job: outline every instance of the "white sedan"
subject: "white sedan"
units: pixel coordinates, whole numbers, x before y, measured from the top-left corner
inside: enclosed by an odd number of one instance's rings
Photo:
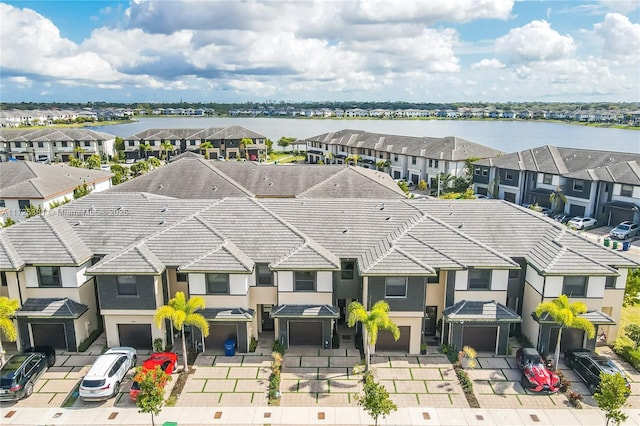
[[[566,224],[571,228],[578,230],[580,230],[592,227],[596,225],[597,221],[596,219],[588,217],[575,217]]]

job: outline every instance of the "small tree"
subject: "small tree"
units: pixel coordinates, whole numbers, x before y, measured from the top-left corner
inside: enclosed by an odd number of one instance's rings
[[[172,378],[161,369],[159,365],[153,370],[146,370],[141,367],[137,369],[133,380],[138,383],[140,390],[136,400],[136,404],[140,413],[150,413],[151,417],[152,425],[154,425],[154,416],[159,414],[164,404],[165,386]]]
[[[561,338],[563,329],[568,328],[577,328],[585,331],[589,338],[595,337],[595,328],[593,324],[586,319],[578,316],[588,311],[586,305],[581,302],[576,302],[570,303],[569,299],[567,295],[562,294],[556,299],[538,304],[535,310],[536,315],[539,317],[546,313],[559,325],[557,340],[555,348],[554,365],[554,369],[557,370],[558,366]]]
[[[206,141],[201,143],[199,149],[200,147],[201,154],[208,160],[210,157],[209,149],[212,149],[213,147],[212,143],[210,141]]]
[[[15,313],[20,306],[18,299],[10,299],[4,296],[0,298],[0,330],[9,341],[15,342],[17,338],[17,329],[13,319],[15,317]],[[5,359],[5,354],[1,339],[0,340],[0,365],[4,365]]]
[[[86,167],[89,169],[99,169],[101,164],[101,159],[99,155],[94,154],[89,157],[86,161]]]
[[[624,295],[624,306],[631,306],[640,303],[640,269],[629,270],[627,277],[625,290]]]
[[[398,340],[400,336],[400,331],[398,326],[390,319],[389,314],[390,310],[389,306],[386,302],[381,300],[375,303],[370,311],[366,311],[363,305],[358,302],[351,302],[348,308],[348,326],[353,327],[358,321],[362,324],[367,333],[367,337],[365,342],[366,364],[368,370],[370,363],[370,355],[371,347],[376,345],[379,329],[390,331],[393,334],[394,340]]]
[[[286,150],[286,148],[290,146],[290,144],[296,141],[296,138],[292,137],[286,137],[282,136],[278,141],[277,144],[285,150]]]
[[[168,162],[170,159],[170,154],[175,150],[174,145],[168,140],[166,140],[162,142],[160,146],[162,151],[164,151],[163,158]]]
[[[383,385],[376,383],[371,373],[367,371],[364,375],[364,381],[363,394],[355,396],[358,403],[374,420],[376,426],[381,415],[383,419],[393,411],[397,411],[397,407],[391,399],[389,393]]]
[[[80,168],[84,168],[85,166],[84,162],[82,160],[75,158],[71,158],[69,161],[68,165],[72,167]]]
[[[549,200],[551,204],[551,208],[554,212],[558,212],[563,211],[567,200],[566,196],[560,187],[561,186],[556,186],[556,188],[549,196]]]
[[[594,393],[593,397],[601,410],[604,411],[607,420],[606,425],[608,426],[611,421],[613,425],[618,425],[628,419],[628,416],[620,409],[625,406],[628,393],[625,379],[620,373],[610,374],[600,373],[601,381],[597,391]]]
[[[148,160],[149,156],[149,154],[153,149],[149,143],[145,142],[146,143],[140,144],[140,150],[144,155],[145,159]]]
[[[627,336],[634,344],[634,349],[636,350],[639,348],[640,344],[640,325],[636,324],[630,324],[624,328],[624,330]]]

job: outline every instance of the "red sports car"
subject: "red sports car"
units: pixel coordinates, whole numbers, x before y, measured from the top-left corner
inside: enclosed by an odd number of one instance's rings
[[[535,392],[541,392],[556,393],[559,389],[560,381],[558,375],[548,369],[544,361],[538,352],[532,348],[519,348],[516,354],[516,361],[522,373],[521,383],[524,389],[528,389]]]
[[[176,353],[170,352],[160,352],[151,354],[149,358],[144,361],[141,365],[142,369],[146,371],[153,370],[158,366],[167,374],[172,374],[176,367],[178,357]],[[130,391],[130,399],[135,402],[140,391],[139,383],[135,381],[132,384]]]

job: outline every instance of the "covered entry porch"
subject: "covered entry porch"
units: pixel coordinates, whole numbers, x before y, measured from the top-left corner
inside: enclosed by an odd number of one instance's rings
[[[596,332],[594,338],[589,338],[583,330],[572,328],[563,328],[560,345],[560,351],[563,352],[568,349],[575,348],[586,348],[595,351],[597,340],[601,333],[601,326],[615,325],[616,323],[611,317],[600,311],[595,310],[579,315],[579,316],[588,320],[594,325]],[[540,353],[551,353],[555,351],[559,329],[559,325],[546,313],[539,317],[532,313],[534,320],[539,323],[540,329],[538,343],[538,349]]]
[[[203,315],[209,324],[209,336],[203,337],[199,329],[195,327],[193,328],[194,342],[201,346],[203,352],[210,351],[219,352],[224,350],[224,343],[228,340],[234,340],[236,345],[236,350],[241,353],[245,353],[249,352],[250,330],[250,325],[254,319],[255,313],[254,309],[234,308],[207,308],[197,312]]]
[[[327,349],[331,347],[334,323],[340,316],[339,308],[329,305],[279,305],[273,307],[270,314],[271,318],[275,318],[275,334],[277,339],[287,348],[291,346],[311,346],[322,347]]]

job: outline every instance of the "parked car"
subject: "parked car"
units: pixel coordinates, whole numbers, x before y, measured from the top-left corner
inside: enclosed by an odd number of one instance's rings
[[[567,225],[573,229],[580,230],[595,226],[597,222],[597,220],[593,218],[587,217],[583,217],[577,216],[579,217],[575,217],[567,222]]]
[[[555,393],[559,390],[560,380],[557,374],[549,370],[544,360],[535,348],[520,348],[516,353],[516,362],[522,373],[521,383],[524,389],[528,389],[537,392],[542,392]]]
[[[30,353],[22,353],[11,356],[0,370],[0,401],[19,400],[23,398],[27,398],[33,393],[34,385],[37,381],[47,369],[47,356],[39,352],[34,352]]]
[[[610,237],[625,240],[633,237],[637,235],[640,231],[640,225],[629,221],[624,221],[618,225],[610,231]]]
[[[628,391],[627,396],[631,391],[630,385],[626,376],[615,363],[608,358],[597,354],[590,350],[585,348],[575,348],[565,351],[565,363],[568,367],[573,369],[582,379],[588,387],[592,394],[596,392],[600,382],[600,373],[613,374],[620,374],[625,378]]]
[[[490,198],[486,195],[482,194],[474,194],[474,197],[475,199],[486,200]]]
[[[56,356],[55,349],[50,346],[42,345],[27,348],[22,351],[25,353],[30,353],[37,352],[45,354],[47,358],[47,364],[48,368],[53,367],[56,361]]]
[[[177,354],[172,352],[161,352],[153,354],[141,364],[142,370],[147,371],[155,370],[156,367],[160,367],[162,371],[169,375],[172,374],[176,367],[178,358]],[[130,391],[130,400],[136,402],[140,390],[139,382],[134,381],[132,384]],[[163,386],[167,383],[160,383]]]
[[[130,369],[136,365],[137,354],[135,349],[130,347],[118,347],[110,349],[98,357],[87,374],[81,382],[79,389],[79,396],[85,400],[98,400],[107,399],[116,395],[119,390],[120,384]]]
[[[570,220],[574,218],[574,216],[568,214],[562,213],[561,213],[553,216],[553,220],[554,220],[561,223],[562,224],[567,224]]]

